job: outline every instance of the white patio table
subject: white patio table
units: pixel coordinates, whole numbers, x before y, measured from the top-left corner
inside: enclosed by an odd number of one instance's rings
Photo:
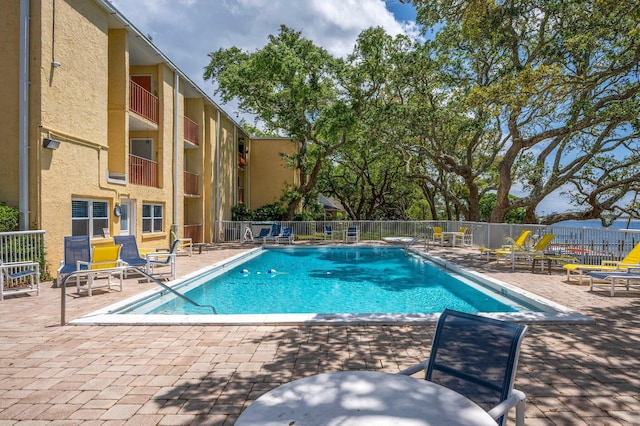
[[[445,231],[441,233],[441,246],[445,246],[444,245],[445,240],[451,240],[451,245],[452,247],[456,247],[456,239],[459,239],[461,241],[461,245],[465,245],[463,243],[464,232],[454,231]]]
[[[428,381],[403,375],[368,371],[346,371],[311,376],[284,384],[264,394],[251,404],[238,418],[236,426],[378,426],[400,425],[407,426],[457,425],[474,426],[496,426],[496,423],[486,411],[467,398],[447,388]]]

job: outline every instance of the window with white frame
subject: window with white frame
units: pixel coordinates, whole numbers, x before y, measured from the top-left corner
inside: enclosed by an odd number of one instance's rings
[[[163,205],[160,204],[144,203],[142,207],[142,216],[143,214],[142,223],[142,232],[144,233],[163,232]]]
[[[88,199],[72,199],[72,235],[88,235],[91,237],[103,237],[103,229],[109,229],[109,204],[107,201]]]

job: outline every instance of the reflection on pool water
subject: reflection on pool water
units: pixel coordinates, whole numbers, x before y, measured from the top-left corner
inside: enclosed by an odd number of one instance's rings
[[[150,292],[143,299],[129,300],[92,315],[100,316],[100,322],[130,323],[147,322],[156,323],[273,322],[340,321],[400,321],[404,319],[432,320],[446,308],[467,312],[493,313],[500,316],[518,315],[522,318],[558,312],[558,306],[541,298],[531,298],[518,289],[474,273],[469,273],[455,265],[421,256],[395,247],[271,247],[257,249],[176,283],[174,288],[190,300],[181,298],[165,290]]]

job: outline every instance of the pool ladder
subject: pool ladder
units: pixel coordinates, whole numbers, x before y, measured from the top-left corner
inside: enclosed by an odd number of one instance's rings
[[[124,267],[123,270],[133,271],[138,273],[180,298],[195,306],[203,308],[207,308],[211,309],[213,314],[217,314],[216,308],[212,305],[201,305],[185,295],[180,293],[173,288],[163,283],[159,280],[146,272],[136,267]],[[86,271],[74,271],[65,276],[61,283],[59,284],[61,289],[61,326],[66,325],[66,282],[70,277],[78,275],[86,274]],[[116,270],[121,268],[112,268]]]
[[[425,245],[425,249],[427,252],[429,248],[429,244],[428,234],[424,233],[423,234],[419,234],[417,235],[409,242],[404,246],[404,251],[406,255],[409,249],[409,248],[421,239],[424,238]]]

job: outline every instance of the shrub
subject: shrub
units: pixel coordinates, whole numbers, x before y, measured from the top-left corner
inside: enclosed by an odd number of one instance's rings
[[[259,221],[279,221],[283,220],[286,214],[286,210],[283,206],[278,203],[273,203],[271,204],[265,205],[255,210],[253,219]]]
[[[19,230],[20,212],[19,210],[8,206],[3,202],[0,202],[0,232],[8,232],[15,231]]]
[[[300,212],[302,213],[296,213],[293,218],[293,221],[312,221],[314,220],[314,216],[309,213],[305,212]]]
[[[232,221],[252,221],[255,213],[252,210],[248,209],[244,204],[240,204],[232,207]]]

